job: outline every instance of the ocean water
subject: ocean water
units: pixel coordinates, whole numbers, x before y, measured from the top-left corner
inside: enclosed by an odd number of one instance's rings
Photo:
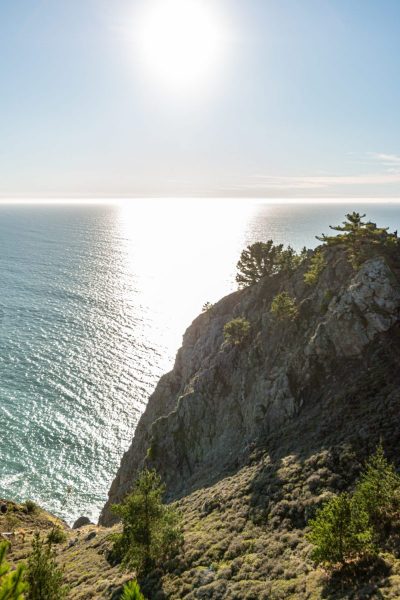
[[[71,522],[81,514],[97,518],[123,453],[129,446],[136,424],[160,375],[171,367],[183,333],[206,301],[213,302],[235,289],[235,266],[243,246],[258,240],[272,239],[298,248],[317,245],[314,235],[328,231],[328,226],[342,221],[345,212],[358,209],[380,225],[400,230],[400,204],[380,202],[372,203],[319,204],[263,203],[247,200],[127,200],[106,204],[0,204],[0,497],[21,500],[30,498]]]

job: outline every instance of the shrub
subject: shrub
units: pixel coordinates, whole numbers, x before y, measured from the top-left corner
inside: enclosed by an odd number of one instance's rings
[[[38,532],[34,536],[32,543],[32,550],[28,559],[27,574],[26,578],[29,585],[29,590],[27,596],[27,600],[62,600],[67,597],[68,591],[67,587],[63,585],[63,573],[56,563],[54,551],[50,542],[42,541]]]
[[[344,564],[347,560],[373,551],[372,539],[374,534],[369,526],[368,514],[358,502],[346,492],[332,498],[321,508],[317,512],[315,519],[310,521],[311,532],[306,536],[313,545],[312,558],[318,563],[323,563],[331,566],[338,563]]]
[[[15,571],[11,571],[9,566],[6,560],[6,556],[8,548],[8,542],[4,542],[0,544],[0,599],[9,600],[23,600],[27,585],[23,579],[25,567],[24,565],[19,565]]]
[[[136,482],[133,490],[120,505],[114,505],[113,510],[122,520],[123,530],[114,545],[114,556],[120,559],[125,566],[136,569],[138,573],[146,573],[152,568],[171,558],[178,552],[183,540],[179,514],[174,508],[164,505],[162,499],[165,489],[156,471],[144,469],[140,474]]]
[[[54,526],[50,531],[46,538],[48,543],[51,544],[57,544],[65,542],[67,538],[66,532],[60,527],[58,526]]]
[[[141,592],[140,589],[139,584],[135,581],[130,581],[124,586],[123,593],[121,599],[122,600],[145,600],[145,598]]]
[[[283,271],[289,272],[294,270],[304,258],[307,252],[304,248],[298,255],[290,245],[285,250],[282,244],[275,245],[271,239],[266,242],[257,242],[248,246],[241,254],[240,259],[237,264],[237,271],[236,280],[241,288],[257,283],[262,277],[274,275]]]
[[[250,330],[251,325],[249,321],[242,317],[234,319],[225,324],[223,332],[225,341],[229,342],[235,345],[239,345],[244,343],[248,337]]]
[[[308,271],[304,275],[304,282],[308,285],[314,285],[318,282],[319,277],[326,265],[326,261],[324,256],[321,250],[317,250],[311,258],[310,263],[310,267]]]
[[[294,299],[286,292],[283,292],[275,296],[271,304],[271,311],[275,317],[279,320],[292,320],[297,317],[298,310]]]
[[[24,505],[27,513],[34,513],[38,511],[38,505],[33,501],[28,499],[28,500],[25,501]]]

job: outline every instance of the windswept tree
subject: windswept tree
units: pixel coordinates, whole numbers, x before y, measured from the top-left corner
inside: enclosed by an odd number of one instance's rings
[[[165,487],[156,471],[144,469],[140,474],[131,493],[124,500],[121,504],[113,506],[113,511],[121,518],[123,527],[122,533],[116,539],[114,546],[114,555],[119,558],[126,567],[135,569],[140,575],[147,572],[153,567],[174,556],[178,551],[183,541],[180,515],[175,508],[164,504],[162,499],[165,491]]]
[[[289,272],[294,270],[301,262],[305,256],[304,248],[299,255],[291,246],[284,248],[283,244],[275,245],[271,239],[266,242],[257,242],[248,246],[241,254],[240,259],[237,264],[237,271],[236,280],[241,288],[257,283],[262,277],[274,275],[283,271]]]
[[[363,221],[366,215],[355,212],[346,215],[346,219],[341,225],[329,227],[339,234],[331,236],[324,234],[317,236],[317,239],[329,245],[336,245],[340,244],[346,246],[349,259],[354,268],[359,267],[361,263],[378,252],[383,251],[389,253],[398,252],[399,246],[399,241],[397,237],[397,232],[393,233],[389,233],[387,228],[380,228],[374,223],[370,221]]]

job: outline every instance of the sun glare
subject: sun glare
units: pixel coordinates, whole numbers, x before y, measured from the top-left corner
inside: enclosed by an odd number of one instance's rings
[[[226,46],[226,33],[222,18],[215,8],[215,3],[211,3],[207,0],[148,0],[137,20],[135,36],[140,61],[147,75],[155,78],[172,91],[196,92],[214,78],[222,62]]]

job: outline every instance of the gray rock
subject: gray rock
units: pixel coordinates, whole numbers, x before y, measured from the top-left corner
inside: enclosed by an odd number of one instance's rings
[[[81,516],[75,521],[72,527],[74,529],[79,529],[82,527],[88,526],[93,524],[88,517],[84,516]]]

